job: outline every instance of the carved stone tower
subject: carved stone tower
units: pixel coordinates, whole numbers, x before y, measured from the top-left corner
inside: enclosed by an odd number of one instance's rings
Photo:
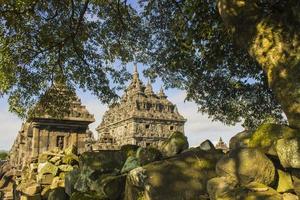
[[[75,93],[70,92],[64,84],[55,84],[50,88],[50,92],[55,87],[55,91],[54,98],[58,99],[68,95],[70,102],[66,112],[62,112],[62,116],[58,117],[48,113],[49,108],[45,108],[48,106],[39,106],[39,102],[36,106],[34,110],[39,110],[37,114],[27,120],[23,125],[10,151],[10,161],[12,165],[16,167],[16,169],[21,169],[25,164],[37,158],[42,152],[54,149],[64,149],[72,145],[76,146],[79,154],[85,151],[85,140],[91,136],[91,132],[88,129],[88,125],[94,121],[94,116],[87,111],[86,107],[82,105],[80,100]],[[49,103],[46,99],[46,103]]]
[[[137,70],[137,66],[135,63],[132,81],[126,90],[125,90],[120,102],[111,105],[104,115],[101,123],[96,130],[99,134],[98,149],[118,149],[121,145],[128,144],[134,144],[142,146],[150,146],[148,145],[156,146],[159,142],[163,141],[176,131],[184,132],[184,125],[186,121],[183,116],[179,115],[176,105],[170,103],[162,88],[158,94],[154,93],[150,80],[145,87],[140,78]]]

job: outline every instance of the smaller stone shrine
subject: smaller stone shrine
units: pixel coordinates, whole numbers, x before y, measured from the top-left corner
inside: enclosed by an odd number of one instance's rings
[[[38,157],[41,153],[55,149],[64,149],[72,145],[77,147],[78,154],[86,151],[86,146],[85,142],[92,137],[92,133],[88,129],[89,124],[95,121],[93,115],[89,114],[85,106],[82,105],[80,100],[75,93],[70,93],[65,85],[55,83],[50,90],[55,88],[57,92],[56,91],[55,98],[61,98],[65,95],[70,95],[70,104],[68,108],[68,112],[63,113],[61,117],[52,116],[51,114],[47,113],[47,108],[43,107],[38,108],[38,103],[36,108],[40,109],[38,114],[30,118],[23,124],[11,149],[9,155],[9,161],[16,169],[20,170],[28,163],[29,163]]]
[[[229,151],[229,148],[228,147],[221,137],[220,137],[219,141],[215,146],[216,149],[220,149],[221,150],[225,153]]]
[[[136,63],[132,80],[132,81],[124,93],[120,101],[111,105],[104,115],[101,123],[96,130],[99,134],[99,139],[95,145],[95,149],[117,149],[126,144],[132,144],[145,147],[148,146],[157,146],[168,138],[173,132],[180,132],[184,133],[184,125],[186,120],[178,111],[176,105],[169,101],[162,88],[158,94],[154,93],[152,86],[150,82],[145,86],[140,79],[137,69]]]

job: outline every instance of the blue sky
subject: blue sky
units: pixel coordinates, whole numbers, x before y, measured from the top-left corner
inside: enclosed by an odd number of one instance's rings
[[[185,96],[185,92],[180,90],[174,89],[170,89],[165,91],[170,100],[177,105],[179,111],[187,120],[185,127],[185,133],[187,136],[191,147],[192,146],[199,145],[203,140],[209,139],[215,143],[221,136],[228,144],[229,139],[234,135],[244,129],[239,125],[233,126],[227,126],[219,122],[213,122],[207,116],[197,112],[197,107],[195,103],[191,102],[184,102]],[[8,107],[7,98],[3,97],[5,98],[0,98],[0,149],[9,150],[21,126],[22,121],[15,115],[8,112]],[[89,112],[95,115],[96,121],[90,125],[90,129],[97,135],[95,129],[100,123],[103,115],[106,110],[107,110],[107,106],[102,104],[96,97],[92,95],[88,92],[84,92],[80,90],[77,90],[77,94],[81,99],[83,104],[86,105]],[[158,92],[162,84],[162,83],[159,79],[153,85],[154,92]],[[138,66],[140,73],[140,77],[145,84],[148,80],[142,76],[142,70],[146,68],[140,64]],[[128,66],[128,69],[131,73],[133,70],[133,65],[131,62]]]

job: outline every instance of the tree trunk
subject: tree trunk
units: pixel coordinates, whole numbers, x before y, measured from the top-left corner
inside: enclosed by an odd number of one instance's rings
[[[271,88],[287,117],[290,126],[296,128],[300,129],[300,16],[299,12],[300,8],[300,3],[295,0],[280,1],[266,0],[268,7],[262,7],[261,1],[255,0],[218,0],[218,6],[219,12],[223,20],[232,33],[238,46],[242,47],[247,49],[251,56],[255,58],[267,75],[269,87]]]

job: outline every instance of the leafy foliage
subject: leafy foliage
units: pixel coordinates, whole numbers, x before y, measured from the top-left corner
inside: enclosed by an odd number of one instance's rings
[[[267,119],[271,119],[282,120],[282,110],[276,101],[272,92],[268,87],[266,77],[261,68],[249,55],[245,50],[236,46],[225,28],[217,10],[216,1],[198,0],[173,1],[161,0],[153,1],[142,1],[144,8],[143,16],[150,31],[151,39],[148,53],[151,60],[149,61],[150,67],[148,74],[155,77],[157,75],[161,76],[164,82],[170,87],[178,87],[187,90],[187,99],[197,103],[201,112],[206,113],[214,120],[218,120],[228,124],[233,124],[242,121],[244,126],[251,128],[257,126]]]
[[[5,0],[1,2],[0,13],[0,95],[9,95],[10,110],[24,117],[26,112],[49,87],[53,84],[55,76],[59,73],[63,73],[67,80],[70,87],[75,86],[92,91],[103,102],[109,102],[117,97],[115,92],[118,85],[122,85],[129,77],[124,64],[135,59],[133,52],[138,52],[137,46],[142,46],[144,41],[136,36],[142,35],[141,22],[135,10],[125,2],[117,1],[63,1],[59,0],[43,1],[29,1],[23,0],[13,1]],[[121,64],[117,66],[113,65],[116,60],[120,60]],[[110,86],[110,79],[115,83],[115,87]]]
[[[174,1],[162,0],[139,0],[140,6],[136,11],[126,0],[110,1],[93,0],[77,1],[73,0],[67,1],[54,0],[48,1],[30,1],[22,0],[14,1],[4,0],[0,9],[0,95],[9,95],[10,110],[24,116],[29,107],[42,95],[53,82],[55,76],[61,72],[65,75],[70,87],[75,86],[92,91],[103,102],[108,103],[116,98],[116,92],[128,77],[128,73],[122,64],[133,60],[148,64],[150,68],[144,73],[153,78],[160,76],[167,87],[174,87],[183,89],[187,91],[187,100],[196,102],[199,106],[199,111],[206,113],[214,120],[218,120],[228,124],[233,124],[242,121],[246,127],[254,127],[267,119],[282,120],[282,111],[267,84],[266,77],[261,68],[243,49],[235,46],[220,17],[217,10],[216,0],[178,0]],[[266,0],[260,2],[267,11],[271,3]],[[120,59],[121,65],[114,65]]]
[[[0,151],[0,160],[6,160],[6,159],[8,155],[9,154],[5,151]]]

